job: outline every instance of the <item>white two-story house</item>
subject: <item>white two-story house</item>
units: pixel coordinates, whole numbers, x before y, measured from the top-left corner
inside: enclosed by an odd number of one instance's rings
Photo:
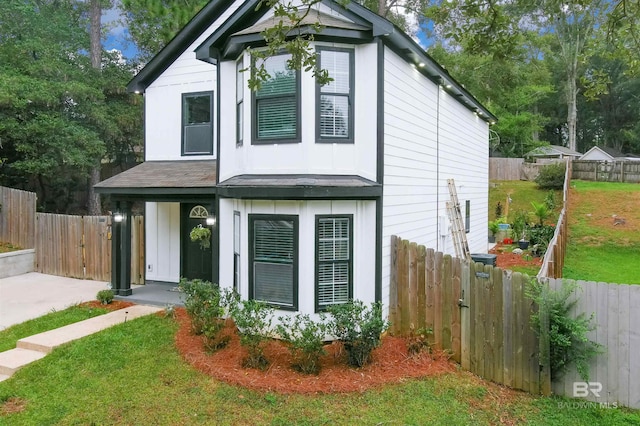
[[[246,72],[250,59],[246,49],[265,46],[260,32],[277,22],[266,6],[256,10],[257,0],[213,0],[130,82],[129,89],[145,96],[145,163],[98,184],[96,190],[109,194],[125,218],[114,238],[113,283],[119,295],[131,294],[129,282],[128,212],[131,201],[146,201],[146,280],[176,282],[182,277],[203,278],[237,290],[242,297],[266,301],[281,310],[312,314],[352,298],[388,305],[389,294],[391,234],[452,254],[453,250],[445,207],[449,197],[447,179],[455,178],[471,252],[485,252],[487,239],[489,125],[496,118],[427,55],[419,45],[390,22],[352,1],[344,7],[333,0],[324,0],[304,19],[301,31],[312,33],[319,64],[334,80],[320,87],[309,72],[288,69],[286,52],[269,58],[264,62],[270,77],[256,92],[248,89]],[[188,238],[192,228],[201,224],[212,229],[212,245],[206,251]],[[311,24],[320,21],[323,30],[316,34]]]

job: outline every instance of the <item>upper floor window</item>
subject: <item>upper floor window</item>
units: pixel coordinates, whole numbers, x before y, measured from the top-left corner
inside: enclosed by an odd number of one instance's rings
[[[300,141],[300,85],[299,72],[291,69],[287,66],[287,61],[292,57],[289,53],[266,58],[263,63],[269,78],[261,84],[261,88],[254,92],[253,99],[254,106],[252,115],[253,125],[254,143],[291,143]]]
[[[240,147],[243,143],[244,110],[243,109],[244,87],[245,87],[244,80],[244,71],[243,73],[244,65],[242,56],[236,63],[236,145]]]
[[[319,68],[327,70],[333,81],[323,86],[317,85],[316,102],[317,106],[316,119],[316,132],[317,140],[323,142],[353,142],[353,115],[354,69],[354,52],[350,49],[342,49],[318,47]]]
[[[212,118],[213,106],[213,92],[198,92],[182,94],[182,155],[209,155],[213,154],[213,122]]]

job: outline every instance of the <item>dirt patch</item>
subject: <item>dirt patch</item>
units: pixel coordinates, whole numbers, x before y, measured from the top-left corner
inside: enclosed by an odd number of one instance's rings
[[[0,404],[0,415],[6,415],[15,414],[23,412],[26,408],[27,403],[25,399],[17,397],[11,397],[4,402]]]
[[[80,306],[92,308],[99,308],[106,309],[110,311],[113,311],[129,307],[134,305],[134,303],[130,302],[115,300],[108,304],[104,305],[99,300],[90,301],[86,302],[80,304]]]
[[[497,243],[495,247],[490,250],[489,253],[497,255],[497,267],[504,269],[511,269],[515,266],[524,267],[531,267],[540,268],[543,260],[542,257],[534,257],[526,251],[520,255],[512,253],[512,250],[517,246],[505,245],[501,243]]]
[[[624,231],[638,235],[640,231],[640,211],[637,207],[640,203],[640,191],[634,192],[600,191],[578,191],[571,188],[569,196],[570,211],[575,214],[569,214],[570,224],[576,223],[580,218],[584,218],[589,225],[605,231]],[[621,244],[630,244],[628,240]],[[599,241],[595,241],[596,246]]]
[[[200,371],[222,381],[256,390],[275,392],[285,394],[297,393],[302,394],[313,394],[343,392],[359,392],[389,383],[397,383],[410,378],[433,376],[457,370],[457,366],[443,354],[431,354],[424,352],[412,357],[407,354],[407,343],[405,339],[389,336],[383,337],[381,346],[373,351],[371,364],[359,369],[351,368],[346,365],[346,354],[342,349],[341,345],[335,342],[326,346],[327,354],[321,360],[322,369],[318,375],[305,375],[297,372],[290,367],[292,359],[289,352],[282,343],[276,340],[269,342],[265,351],[266,357],[271,363],[266,371],[241,367],[242,360],[247,354],[245,349],[240,345],[238,336],[232,323],[226,326],[233,329],[225,331],[232,337],[227,347],[212,354],[205,353],[201,337],[192,335],[190,331],[190,320],[184,309],[180,308],[176,311],[176,318],[180,326],[175,338],[176,345],[183,358]]]

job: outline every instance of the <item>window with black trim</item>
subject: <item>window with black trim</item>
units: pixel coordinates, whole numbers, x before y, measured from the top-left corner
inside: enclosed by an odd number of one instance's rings
[[[354,51],[350,49],[342,49],[318,47],[318,64],[319,68],[326,70],[333,81],[323,86],[317,84],[316,103],[316,132],[317,140],[321,142],[353,142],[354,60]]]
[[[182,155],[213,155],[213,92],[197,92],[195,93],[186,93],[182,95],[182,147],[181,151]]]
[[[243,136],[244,114],[243,108],[244,86],[244,62],[242,57],[236,62],[236,145],[240,147],[243,143]]]
[[[288,215],[249,215],[249,225],[250,243],[249,256],[250,277],[249,290],[250,298],[266,302],[280,309],[298,310],[298,216]]]
[[[300,83],[299,72],[288,67],[287,62],[291,58],[291,54],[281,54],[264,59],[265,71],[269,74],[269,78],[261,83],[261,87],[253,93],[252,127],[254,143],[295,143],[300,141]]]
[[[321,311],[332,305],[345,303],[353,297],[353,281],[352,277],[353,265],[353,235],[352,229],[353,215],[333,216],[317,215],[316,220],[316,311]]]
[[[234,251],[234,290],[239,293],[240,277],[240,212],[234,210],[234,220],[233,225],[234,241],[233,245]]]
[[[470,212],[470,200],[466,200],[465,203],[465,233],[469,233],[470,231],[470,217],[471,219]]]

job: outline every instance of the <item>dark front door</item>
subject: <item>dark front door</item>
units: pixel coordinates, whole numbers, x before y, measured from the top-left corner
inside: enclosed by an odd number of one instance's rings
[[[195,242],[191,241],[190,234],[193,228],[200,226],[213,231],[212,227],[206,225],[206,217],[214,214],[208,210],[212,207],[205,204],[181,204],[181,243],[182,247],[181,276],[188,279],[201,279],[209,281],[213,280],[212,264],[213,254],[213,243],[212,238],[209,238],[209,247],[205,248],[199,241]]]

